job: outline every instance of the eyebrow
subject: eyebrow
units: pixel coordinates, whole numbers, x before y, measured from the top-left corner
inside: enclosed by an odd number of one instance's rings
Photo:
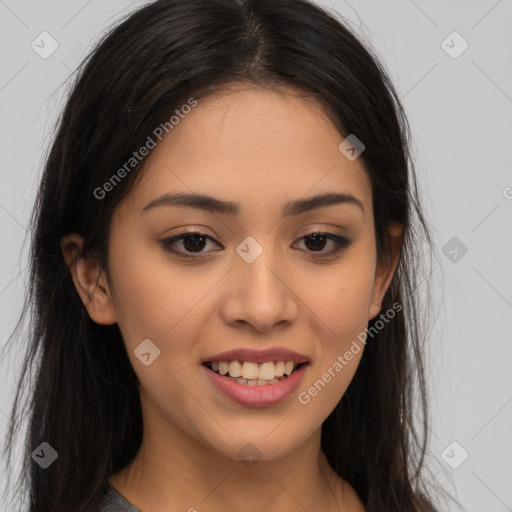
[[[187,193],[166,193],[149,202],[142,210],[143,213],[160,206],[188,207],[216,213],[224,214],[237,215],[240,210],[239,204],[235,202],[222,200],[208,195]],[[282,216],[294,216],[320,208],[341,204],[347,204],[357,206],[364,213],[364,208],[362,202],[350,193],[325,193],[307,198],[291,201],[284,204],[282,212]]]

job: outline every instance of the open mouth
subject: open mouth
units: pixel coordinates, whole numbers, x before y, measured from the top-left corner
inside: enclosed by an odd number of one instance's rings
[[[248,361],[246,362],[233,361],[229,362],[206,362],[202,364],[213,372],[223,377],[248,386],[263,386],[276,384],[285,380],[303,366],[309,364],[309,362],[298,363],[291,361],[271,361],[260,364]]]

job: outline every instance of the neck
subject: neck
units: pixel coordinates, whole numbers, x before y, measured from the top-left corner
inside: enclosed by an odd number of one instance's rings
[[[141,448],[132,462],[117,474],[111,476],[109,481],[126,499],[141,510],[168,511],[171,504],[173,509],[193,512],[233,510],[279,512],[322,509],[326,511],[342,510],[340,501],[342,481],[329,465],[320,447],[321,428],[317,430],[296,449],[280,458],[271,460],[237,460],[225,456],[213,447],[203,444],[173,423],[146,409],[144,416],[144,432]]]

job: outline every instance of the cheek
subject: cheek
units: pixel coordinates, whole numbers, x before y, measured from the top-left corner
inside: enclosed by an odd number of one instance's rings
[[[198,370],[204,336],[202,336],[207,321],[215,315],[216,302],[208,291],[214,290],[219,283],[218,273],[192,267],[172,265],[164,253],[146,249],[131,252],[129,259],[122,250],[112,250],[113,265],[111,271],[115,290],[118,325],[132,366],[142,385],[156,401],[161,400],[162,408],[171,401],[184,409],[195,405],[183,395],[182,384],[186,382],[188,387],[193,388],[195,376],[191,379],[191,370]],[[139,356],[147,352],[146,345],[149,349],[151,362],[147,367]],[[157,355],[153,360],[153,353]]]
[[[308,301],[314,311],[316,324],[311,326],[312,331],[317,333],[316,363],[311,369],[311,375],[303,389],[302,402],[298,396],[299,402],[304,404],[309,400],[320,415],[328,415],[343,395],[351,382],[361,359],[364,350],[363,335],[368,324],[368,313],[370,305],[374,275],[374,260],[366,255],[372,252],[355,253],[334,269],[330,278],[322,280],[322,286],[312,287],[308,295]]]
[[[317,316],[319,321],[330,334],[330,338],[334,341],[343,341],[367,326],[368,312],[370,307],[374,277],[374,263],[372,259],[355,253],[353,256],[332,269],[332,273],[323,276],[317,280],[316,286],[310,286],[306,294],[306,303],[314,312]]]
[[[134,240],[133,243],[116,244],[113,240],[110,253],[110,269],[113,286],[114,301],[118,324],[128,349],[132,350],[145,339],[150,338],[160,349],[165,346],[164,340],[175,333],[183,321],[201,298],[203,288],[190,285],[193,276],[186,272],[177,272],[175,267],[170,266],[165,258],[165,254],[159,252],[158,248],[149,248],[139,241]],[[133,250],[127,251],[126,247],[133,247]]]

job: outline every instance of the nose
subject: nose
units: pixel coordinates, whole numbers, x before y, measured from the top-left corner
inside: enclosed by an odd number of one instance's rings
[[[290,284],[290,272],[286,270],[286,265],[276,259],[274,253],[269,250],[264,250],[260,256],[250,264],[237,256],[233,270],[229,274],[230,283],[221,308],[221,314],[225,323],[229,325],[242,325],[260,332],[267,332],[276,325],[292,324],[296,319],[298,311],[297,303],[298,299]]]

